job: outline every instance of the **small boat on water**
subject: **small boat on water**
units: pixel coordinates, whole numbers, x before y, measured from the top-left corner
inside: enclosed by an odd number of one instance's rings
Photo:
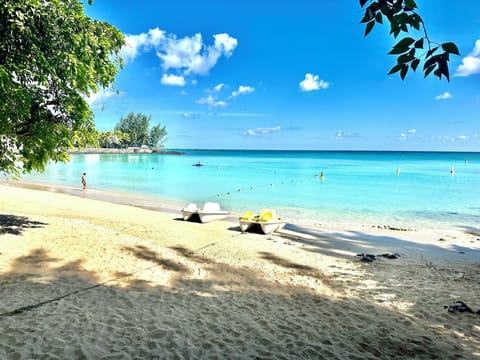
[[[204,166],[201,162],[197,162],[197,163],[191,165],[194,166],[199,167]]]

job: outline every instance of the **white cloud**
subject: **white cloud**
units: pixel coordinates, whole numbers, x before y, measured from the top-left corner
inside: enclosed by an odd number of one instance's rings
[[[108,98],[116,97],[120,97],[124,95],[124,93],[110,89],[99,89],[99,91],[95,93],[90,93],[89,97],[85,99],[88,104],[91,108],[101,108],[104,104]]]
[[[225,86],[225,84],[224,83],[220,83],[218,84],[212,88],[209,88],[205,89],[205,92],[208,93],[217,93],[221,91]]]
[[[208,46],[204,45],[202,35],[198,33],[191,37],[186,37],[179,39],[174,35],[169,35],[164,43],[156,49],[156,54],[163,62],[162,66],[166,70],[173,68],[182,71],[185,75],[194,74],[206,75],[214,65],[215,66],[219,58],[222,56],[230,57],[238,43],[237,39],[231,37],[227,34],[220,34],[214,35],[214,45]]]
[[[266,127],[262,127],[250,129],[245,132],[245,135],[254,136],[271,133],[273,132],[277,132],[282,130],[280,126],[275,126],[277,127],[269,127],[271,128]]]
[[[202,115],[201,113],[191,112],[186,112],[180,115],[186,119],[197,119],[201,117]]]
[[[412,129],[409,129],[405,132],[400,133],[399,135],[399,139],[403,141],[407,140],[408,139],[410,135],[416,134],[417,130],[414,128],[410,128]]]
[[[240,85],[238,89],[238,90],[232,92],[231,97],[232,98],[234,98],[240,95],[245,94],[251,93],[255,91],[255,88],[248,86],[246,86]]]
[[[456,139],[461,140],[467,140],[467,136],[465,135],[460,135],[456,137],[458,138]]]
[[[269,117],[270,115],[269,114],[251,113],[237,113],[221,112],[217,111],[213,112],[190,112],[186,111],[188,112],[168,112],[177,115],[179,115],[184,118],[196,118],[213,116],[218,117],[243,117],[241,118],[253,117],[257,118],[258,117]],[[218,102],[213,102],[216,103],[220,103]]]
[[[472,51],[468,56],[462,59],[462,63],[456,70],[454,76],[459,76],[466,77],[475,74],[480,73],[480,57],[479,59],[480,51],[480,40],[476,40],[474,49]]]
[[[341,130],[337,130],[335,134],[331,136],[330,135],[330,139],[335,140],[343,140],[347,138],[352,138],[360,136],[357,134],[359,133],[352,133],[347,131]]]
[[[163,67],[166,71],[171,68],[178,69],[186,68],[187,69],[200,61],[200,57],[199,54],[203,46],[203,42],[201,34],[198,33],[191,37],[185,37],[181,39],[177,39],[175,35],[168,37],[163,45],[161,49],[157,49],[156,55],[163,61]]]
[[[322,89],[326,89],[329,87],[329,83],[323,80],[319,79],[319,76],[308,73],[306,74],[305,75],[305,79],[299,83],[300,89],[302,91],[310,91]]]
[[[202,98],[196,101],[196,103],[201,104],[205,104],[210,105],[214,103],[215,102],[215,98],[211,95],[207,96],[209,97],[203,98]]]
[[[125,35],[125,45],[120,49],[119,56],[123,59],[125,63],[131,62],[138,56],[140,47],[147,41],[147,35],[143,33],[139,35]]]
[[[444,92],[444,93],[439,95],[435,97],[435,100],[443,100],[448,99],[454,97],[448,92]]]
[[[226,33],[221,33],[223,34],[217,34],[213,36],[215,40],[214,46],[218,51],[224,53],[228,58],[232,54],[238,43],[237,39],[234,38],[230,36]]]
[[[165,31],[161,30],[158,27],[154,29],[150,29],[148,33],[149,41],[149,45],[153,47],[156,47],[160,45],[162,41],[164,41],[166,37],[165,35]]]
[[[214,87],[214,91],[218,92],[223,88],[225,84],[221,83],[219,84]]]
[[[228,103],[224,101],[217,101],[219,102],[215,102],[214,106],[217,107],[224,107],[228,106]]]
[[[480,55],[480,40],[476,40],[474,49],[472,51],[470,55],[470,56],[474,56],[476,57]]]
[[[216,64],[221,56],[230,57],[238,44],[238,40],[225,33],[217,34],[213,35],[213,44],[209,45],[205,44],[200,33],[198,33],[190,37],[187,36],[179,39],[175,34],[168,34],[163,30],[157,28],[147,31],[149,32],[135,35],[125,35],[125,39],[126,43],[120,51],[120,55],[126,63],[132,62],[137,57],[143,53],[154,51],[159,59],[164,70],[175,69],[184,76],[194,74],[206,75]]]
[[[208,97],[197,100],[196,103],[206,105],[210,108],[220,107],[224,107],[228,106],[228,103],[224,101],[217,101],[215,97],[211,95],[208,96]]]
[[[121,49],[119,55],[124,59],[125,63],[132,62],[141,52],[145,52],[159,46],[166,38],[165,31],[156,28],[154,29],[150,29],[147,33],[143,33],[136,35],[125,35],[125,45]]]
[[[250,117],[266,117],[270,116],[269,114],[253,113],[229,113],[221,112],[223,113],[219,113],[215,114],[218,116],[229,117],[243,117],[241,118]]]
[[[161,83],[164,85],[179,86],[185,86],[185,80],[183,76],[179,76],[171,74],[169,76],[168,74],[164,74],[161,79]]]
[[[455,142],[455,137],[451,136],[437,136],[436,139],[440,141],[447,142],[451,142],[451,143]]]
[[[339,140],[345,139],[344,138],[344,134],[342,130],[338,130],[333,138]]]

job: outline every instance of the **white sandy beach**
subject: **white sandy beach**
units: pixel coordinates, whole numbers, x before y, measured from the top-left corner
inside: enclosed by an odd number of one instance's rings
[[[179,213],[161,212],[96,200],[76,196],[0,184],[0,359],[353,359],[480,359],[480,315],[462,312],[448,312],[445,307],[461,299],[476,312],[480,307],[480,228],[469,229],[397,231],[369,227],[347,228],[333,225],[327,228],[307,228],[291,225],[272,235],[241,233],[236,222],[223,221],[206,224],[181,221]],[[401,255],[396,259],[378,257],[371,263],[361,262],[358,253]]]

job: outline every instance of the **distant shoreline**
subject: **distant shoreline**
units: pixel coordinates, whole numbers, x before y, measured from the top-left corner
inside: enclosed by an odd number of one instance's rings
[[[107,148],[85,148],[83,149],[77,149],[70,151],[70,154],[151,154],[174,155],[185,155],[186,153],[181,151],[171,150],[154,150],[147,148],[129,148],[125,149]]]

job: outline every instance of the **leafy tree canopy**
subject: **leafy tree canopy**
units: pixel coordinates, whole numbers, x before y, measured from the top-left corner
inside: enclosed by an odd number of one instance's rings
[[[415,71],[423,59],[423,70],[425,77],[432,73],[440,79],[444,76],[449,82],[450,78],[448,64],[451,54],[456,55],[460,55],[458,48],[454,43],[450,42],[439,44],[435,43],[429,38],[424,21],[418,13],[415,0],[360,0],[360,6],[366,10],[360,23],[365,23],[365,37],[369,34],[377,23],[382,24],[385,19],[390,23],[390,34],[396,38],[402,33],[407,33],[412,29],[422,32],[421,37],[415,38],[406,36],[396,43],[389,54],[393,55],[397,55],[397,64],[390,69],[389,74],[398,73],[403,80],[410,69]]]
[[[129,140],[129,146],[139,146],[146,145],[152,147],[162,146],[165,140],[167,133],[165,126],[163,127],[159,124],[150,128],[151,117],[140,113],[135,114],[130,112],[126,117],[122,117],[115,127],[115,131],[119,131],[128,135]]]
[[[68,150],[72,148],[74,143],[83,144],[91,141],[95,133],[93,115],[85,99],[100,87],[108,87],[121,66],[121,61],[118,57],[118,52],[124,43],[123,35],[114,27],[107,23],[93,20],[85,16],[83,4],[78,0],[31,0],[27,1],[3,0],[0,4],[0,76],[0,171],[17,176],[22,172],[28,172],[33,170],[42,171],[50,159],[64,161],[68,160]]]
[[[166,128],[164,125],[163,127],[159,124],[157,124],[150,129],[149,137],[149,141],[148,145],[151,147],[163,147],[166,139],[167,133]]]
[[[98,132],[97,137],[98,145],[102,148],[123,148],[127,147],[130,142],[129,135],[117,130],[116,131]],[[93,143],[89,145],[94,145]]]

